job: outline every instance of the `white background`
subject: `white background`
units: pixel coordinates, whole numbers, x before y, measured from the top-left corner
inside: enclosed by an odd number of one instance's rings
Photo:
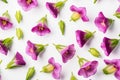
[[[2,13],[8,10],[11,17],[11,20],[14,24],[13,28],[9,30],[5,31],[4,31],[0,29],[0,39],[3,39],[9,37],[15,36],[12,47],[7,56],[0,54],[0,59],[4,60],[3,61],[1,65],[1,70],[2,80],[25,80],[26,75],[28,68],[34,66],[36,70],[36,73],[32,80],[37,80],[35,79],[42,80],[54,80],[51,75],[52,74],[40,73],[40,71],[43,66],[47,64],[50,57],[54,57],[56,62],[58,62],[62,65],[61,80],[69,80],[71,75],[72,70],[74,74],[78,79],[79,80],[90,80],[88,79],[97,80],[117,80],[114,76],[114,74],[108,75],[104,75],[102,71],[102,70],[105,66],[104,62],[102,61],[105,59],[111,59],[120,58],[120,46],[118,45],[115,49],[110,55],[109,57],[106,57],[103,51],[100,47],[102,40],[104,36],[112,38],[119,38],[117,34],[120,34],[120,20],[113,16],[114,12],[115,12],[119,5],[119,2],[116,0],[102,0],[99,2],[95,4],[93,4],[93,0],[68,0],[65,5],[62,9],[57,19],[53,18],[53,17],[46,8],[45,4],[47,1],[52,2],[56,2],[59,0],[38,0],[39,6],[27,12],[23,11],[21,7],[18,5],[17,0],[8,0],[9,4],[6,4],[0,1],[0,15],[1,17]],[[99,64],[97,72],[95,75],[90,77],[86,79],[78,75],[77,73],[80,67],[79,68],[77,56],[78,55],[81,57],[83,57],[89,60],[98,60]],[[25,52],[26,44],[27,40],[30,40],[35,43],[40,43],[44,44],[48,43],[49,45],[46,49],[45,53],[41,55],[40,56],[37,61],[32,60],[30,56],[28,56]],[[52,44],[52,43],[56,43],[67,45],[71,44],[75,44],[76,51],[76,55],[71,60],[64,64],[62,61],[61,56]],[[113,25],[109,28],[105,34],[101,33],[103,32],[98,31],[97,27],[94,24],[94,20],[100,11],[102,11],[106,17],[113,18],[115,21]],[[48,26],[51,30],[51,33],[45,36],[41,37],[31,32],[31,28],[36,25],[38,20],[42,17],[46,15],[47,13],[48,17]],[[84,22],[81,20],[76,21],[78,22],[70,22],[70,17],[72,13],[69,9],[71,5],[75,5],[79,7],[86,7],[87,11],[87,14],[90,20],[89,22]],[[94,38],[88,41],[86,45],[82,48],[79,47],[76,41],[75,35],[75,31],[79,29],[84,30],[96,31]],[[5,69],[7,64],[13,57],[17,51],[21,53],[23,56],[27,64],[25,66],[13,69],[7,70]],[[101,58],[96,58],[91,55],[88,51],[89,47],[90,48],[93,47],[99,50],[102,56]],[[65,21],[66,25],[65,35],[63,36],[62,37],[61,33],[59,29],[58,22],[61,19]],[[23,30],[24,34],[24,36],[23,40],[18,40],[15,34],[15,29],[17,28],[19,27]],[[23,15],[23,20],[19,25],[17,22],[15,18],[16,9],[17,10],[21,10],[21,11]]]

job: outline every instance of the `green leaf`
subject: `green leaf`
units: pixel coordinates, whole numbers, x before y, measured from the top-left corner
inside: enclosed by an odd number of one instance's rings
[[[21,29],[20,28],[16,28],[16,36],[18,37],[18,41],[19,40],[23,38],[23,33]]]
[[[2,0],[3,2],[7,4],[8,3],[7,0]]]
[[[60,20],[58,24],[59,24],[60,30],[62,34],[63,36],[65,32],[65,25],[64,21]]]
[[[1,15],[8,18],[9,20],[10,18],[10,16],[8,10],[7,10]]]
[[[18,12],[17,10],[15,16],[18,23],[20,23],[21,22],[23,17],[22,16],[20,9]]]
[[[34,67],[30,67],[28,70],[26,77],[26,80],[31,80],[31,79],[34,75],[35,74],[35,70]]]
[[[100,57],[100,54],[98,50],[94,48],[90,48],[88,51],[95,57]]]
[[[78,80],[73,74],[73,72],[71,72],[71,75],[70,80]]]

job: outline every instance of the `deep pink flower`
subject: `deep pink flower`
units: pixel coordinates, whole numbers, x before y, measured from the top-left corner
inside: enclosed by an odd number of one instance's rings
[[[13,25],[8,18],[4,17],[0,17],[0,26],[2,30],[7,30],[11,28],[12,28]]]
[[[26,53],[30,56],[31,56],[33,60],[37,60],[38,55],[42,53],[45,49],[45,45],[46,47],[47,45],[38,44],[32,43],[32,42],[28,40],[27,42]]]
[[[5,54],[3,55],[7,55],[7,54],[10,49],[12,43],[12,39],[14,38],[7,38],[3,40],[0,40],[0,53]]]
[[[52,73],[53,78],[58,79],[60,79],[60,75],[62,68],[62,67],[58,62],[57,64],[52,56],[48,61],[49,64],[43,67],[41,72],[49,73],[53,72]]]
[[[98,62],[96,61],[89,61],[91,62],[86,62],[85,64],[81,66],[80,70],[78,71],[78,75],[82,76],[86,78],[87,78],[95,74],[97,71]]]
[[[34,8],[38,6],[38,1],[36,0],[18,0],[18,4],[23,8],[24,11],[32,10],[30,9]]]
[[[114,14],[114,16],[117,16],[115,17],[120,18],[120,5]],[[119,1],[120,1],[120,0],[119,0]]]
[[[47,18],[46,20],[47,16],[43,17],[42,17],[37,25],[32,28],[31,31],[36,33],[37,35],[42,36],[43,36],[50,33],[51,31],[47,26]]]
[[[22,66],[26,65],[26,63],[23,58],[22,55],[18,52],[17,52],[14,58],[8,63],[7,68],[8,69],[10,69],[16,67]]]
[[[109,74],[114,73],[114,76],[119,80],[120,80],[120,59],[107,60],[105,59],[104,61],[106,65],[107,63],[107,65],[103,70],[103,71],[105,74]]]
[[[55,45],[56,48],[60,53],[62,57],[62,60],[65,64],[68,60],[71,60],[74,56],[76,51],[74,47],[74,44],[72,44],[67,46],[61,45]]]
[[[40,24],[38,24],[34,27],[33,27],[31,31],[34,32],[38,33],[37,34],[37,35],[42,36],[43,36],[50,33],[51,32],[49,28],[48,28],[46,24],[38,23]]]
[[[106,18],[102,12],[100,12],[98,16],[97,18],[96,16],[94,23],[95,21],[95,24],[101,32],[105,33],[110,25],[112,24],[114,20],[110,19],[111,18]]]
[[[60,1],[56,3],[48,2],[46,2],[46,7],[50,12],[53,16],[55,18],[57,18],[58,14],[59,14],[60,10],[63,6],[67,0],[63,0],[65,1]]]
[[[112,39],[105,37],[104,36],[103,41],[101,44],[101,48],[103,49],[106,56],[109,56],[113,49],[118,45],[119,41],[118,39]]]
[[[89,21],[89,19],[86,14],[87,14],[86,9],[85,7],[77,7],[74,5],[73,4],[70,8],[71,11],[74,12],[72,16],[71,15],[71,20],[76,21],[80,18],[85,22]]]
[[[94,31],[93,33],[89,31],[76,30],[75,34],[76,32],[76,40],[79,46],[82,47],[83,47],[86,42],[92,37],[93,37]]]

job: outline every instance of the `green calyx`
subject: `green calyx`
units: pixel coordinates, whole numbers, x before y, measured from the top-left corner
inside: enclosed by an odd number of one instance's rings
[[[81,18],[81,15],[77,12],[73,12],[73,14],[71,16],[71,20],[69,21],[74,21],[74,22]]]
[[[85,64],[87,61],[88,63],[88,60],[84,58],[79,58],[81,57],[77,56],[79,65],[81,66]]]
[[[65,31],[65,22],[61,20],[60,20],[58,24],[59,24],[60,32],[61,30],[62,35],[64,35]]]
[[[113,24],[114,20],[109,18],[108,21],[109,19],[109,25]]]
[[[23,38],[23,32],[21,28],[16,28],[16,36],[18,37],[18,41],[19,40]]]
[[[51,64],[47,64],[49,65],[44,66],[40,72],[50,73],[51,72],[54,70],[54,66]]]
[[[94,48],[90,48],[88,51],[95,57],[100,57],[101,56],[98,50]]]
[[[86,34],[84,38],[86,39],[84,40],[87,40],[93,36],[93,34],[97,31],[91,32],[87,30],[85,30]]]
[[[56,48],[58,51],[58,52],[62,52],[60,51],[63,50],[66,46],[59,44],[54,44],[53,42],[53,44]]]
[[[60,1],[55,4],[55,7],[59,9],[61,9],[64,5],[67,0],[63,0],[65,1]]]
[[[41,44],[35,44],[35,45],[37,48],[36,52],[41,53],[39,52],[43,52],[46,46],[48,46],[48,44],[45,45]]]
[[[120,19],[120,13],[118,12],[117,12],[114,14],[112,15],[115,16],[119,19]]]
[[[23,17],[22,16],[20,9],[18,12],[17,10],[15,16],[18,23],[20,23],[21,22]]]
[[[34,76],[35,72],[35,68],[34,67],[30,67],[28,70],[26,77],[26,80],[32,80],[30,79]]]
[[[114,73],[117,69],[112,65],[107,65],[103,70],[104,74],[110,74]]]
[[[41,18],[38,22],[45,23],[47,24],[47,15],[45,15],[45,16]]]
[[[113,39],[111,40],[110,41],[110,45],[111,43],[110,47],[114,48],[118,45],[119,41],[118,39]]]
[[[17,66],[14,61],[15,59],[14,57],[7,65],[6,69],[11,69],[17,67]]]
[[[71,75],[70,80],[78,80],[73,74],[73,72],[71,72]]]
[[[10,19],[10,16],[8,10],[6,10],[2,15],[4,17],[8,17],[6,18]]]
[[[0,58],[0,63],[1,65],[2,61]]]
[[[97,1],[98,0],[94,0],[94,5]]]
[[[14,37],[10,38],[8,38],[4,39],[2,43],[9,49],[11,47],[13,40]]]
[[[6,0],[0,0],[3,2],[7,4],[9,2]]]

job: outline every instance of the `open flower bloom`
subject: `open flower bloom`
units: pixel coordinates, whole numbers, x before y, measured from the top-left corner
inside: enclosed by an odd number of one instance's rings
[[[76,32],[76,40],[79,46],[82,47],[83,47],[86,42],[92,37],[93,37],[93,35],[95,32],[92,33],[92,32],[85,30],[87,31],[77,30],[76,30],[75,34]]]
[[[103,42],[101,43],[101,47],[103,50],[106,56],[109,56],[113,49],[118,45],[119,41],[118,39],[112,39],[105,37],[103,38]]]
[[[58,62],[57,64],[52,56],[48,61],[49,64],[43,67],[41,72],[49,73],[53,72],[52,73],[53,78],[58,79],[60,79],[60,75],[62,68],[62,67]]]
[[[8,69],[10,69],[16,67],[22,66],[26,65],[26,63],[23,58],[22,55],[18,52],[17,52],[14,58],[8,63],[7,68]]]
[[[47,45],[38,44],[32,43],[32,42],[28,40],[27,42],[26,53],[30,56],[32,56],[30,57],[34,60],[38,60],[37,59],[38,56],[41,52],[42,54],[45,49],[45,45],[46,47]]]
[[[12,28],[13,25],[8,18],[4,17],[0,17],[0,26],[2,30],[7,30],[11,28]]]
[[[89,21],[89,19],[86,14],[87,14],[86,9],[85,7],[77,7],[74,5],[73,4],[70,8],[70,9],[73,13],[71,17],[71,20],[76,21],[80,18],[85,22]]]
[[[114,74],[117,79],[118,80],[120,80],[120,59],[107,60],[105,59],[104,61],[106,65],[107,63],[107,65],[103,70],[103,71],[105,74],[109,74],[114,73]]]
[[[95,24],[101,32],[105,33],[110,25],[112,24],[114,20],[109,18],[106,18],[102,12],[101,11],[98,15],[98,17],[96,17],[94,23],[95,21]]]
[[[56,48],[60,53],[62,57],[62,61],[65,63],[69,60],[71,60],[74,56],[76,51],[74,47],[74,44],[68,45],[69,46],[59,45],[60,44],[56,45],[54,44]]]
[[[18,0],[18,4],[23,8],[24,11],[32,10],[30,9],[34,8],[38,6],[38,4],[37,0]]]
[[[31,31],[36,33],[37,35],[42,36],[43,36],[50,33],[51,31],[47,26],[47,19],[45,18],[48,16],[46,16],[42,18],[41,18],[38,24],[31,29]]]
[[[13,36],[12,38],[7,38],[3,40],[0,40],[0,53],[5,54],[3,55],[7,55],[8,51],[8,49],[9,51],[12,43]]]
[[[60,1],[56,3],[48,2],[46,2],[46,7],[50,12],[53,16],[55,18],[57,18],[58,14],[59,14],[60,10],[63,6],[67,0],[63,0],[65,1]]]
[[[97,72],[98,61],[93,60],[95,61],[89,61],[84,58],[82,58],[78,57],[80,66],[81,66],[80,70],[78,71],[78,75],[83,76],[85,78],[87,78],[93,75]]]
[[[120,19],[120,5],[114,14],[114,16],[115,16]],[[119,1],[120,1],[120,0],[119,0]]]

